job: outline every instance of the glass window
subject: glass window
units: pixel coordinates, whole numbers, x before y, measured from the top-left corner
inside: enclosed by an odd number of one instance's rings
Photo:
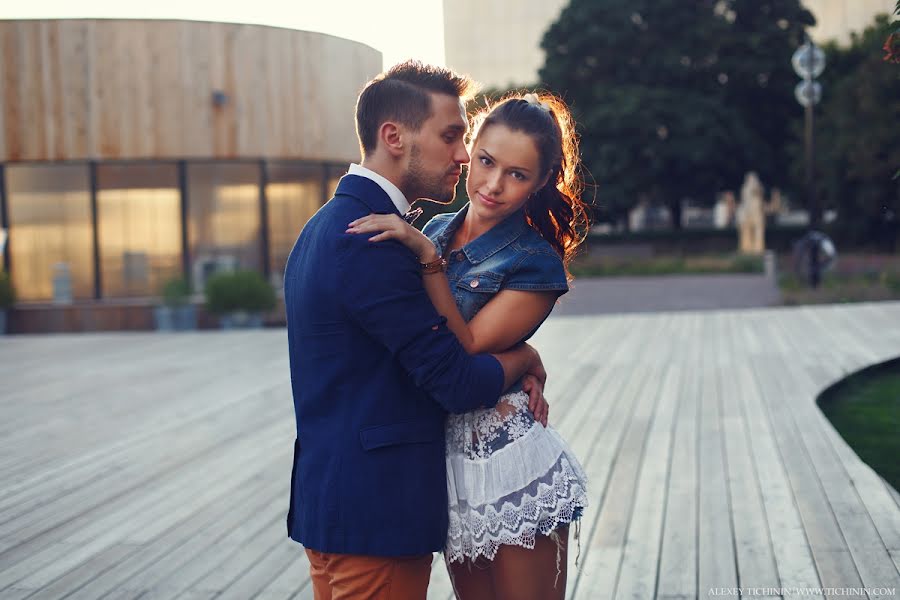
[[[102,296],[107,297],[122,297],[158,295],[166,281],[181,274],[181,214],[177,167],[173,164],[107,164],[98,166],[98,230],[100,251]]]
[[[221,269],[233,269],[237,268],[263,271],[261,246],[260,199],[259,189],[260,169],[258,163],[210,163],[206,164],[191,164],[188,168],[188,195],[190,262],[195,289],[201,291],[209,274]]]
[[[7,165],[6,169],[9,234],[7,250],[10,254],[10,273],[19,301],[48,301],[54,299],[54,280],[59,298],[88,299],[93,297],[94,275],[89,171],[87,164],[67,164],[63,165]]]
[[[347,171],[347,167],[331,165],[328,168],[328,190],[327,198],[333,197],[340,180]]]
[[[288,256],[302,228],[321,206],[323,202],[323,167],[306,165],[298,163],[272,162],[267,165],[268,177],[266,192],[268,203],[268,219],[270,250],[270,270],[273,280],[280,283]]]

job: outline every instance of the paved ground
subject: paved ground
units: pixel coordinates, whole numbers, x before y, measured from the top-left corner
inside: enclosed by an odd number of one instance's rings
[[[848,373],[900,355],[900,302],[604,316],[551,317],[534,338],[550,374],[551,423],[570,444],[588,473],[590,502],[581,524],[581,554],[569,553],[567,600],[681,600],[734,597],[737,586],[757,588],[744,598],[801,600],[826,587],[825,600],[895,597],[900,585],[900,498],[851,450],[818,409],[814,400],[821,390]],[[0,346],[0,570],[1,600],[87,599],[176,600],[312,600],[306,555],[286,537],[285,523],[295,431],[284,328],[255,331],[12,336]],[[439,555],[435,558],[428,600],[452,600],[452,589]]]
[[[666,311],[756,308],[781,305],[781,300],[777,285],[764,275],[678,275],[654,277],[629,277],[583,278],[576,279],[571,290],[554,310],[554,315],[578,315],[657,312]]]

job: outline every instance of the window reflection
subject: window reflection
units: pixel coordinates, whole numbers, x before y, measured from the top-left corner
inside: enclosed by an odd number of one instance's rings
[[[323,204],[323,168],[319,166],[310,166],[297,163],[273,162],[267,165],[268,173],[268,182],[266,190],[268,205],[268,219],[270,251],[270,271],[273,275],[273,279],[280,281],[289,254],[299,233],[305,224]]]
[[[102,296],[108,297],[150,296],[159,294],[165,281],[181,274],[181,213],[176,164],[134,164],[112,165],[98,165],[98,231],[100,251]]]
[[[195,289],[202,290],[207,276],[216,270],[238,268],[262,271],[259,185],[260,177],[259,165],[252,163],[224,163],[220,164],[196,164],[188,166],[188,188],[190,261]]]
[[[54,299],[54,273],[56,277],[57,294],[74,299],[90,299],[93,295],[93,251],[88,164],[68,164],[64,165],[6,165],[9,230],[7,250],[10,254],[11,276],[19,301],[48,301]]]

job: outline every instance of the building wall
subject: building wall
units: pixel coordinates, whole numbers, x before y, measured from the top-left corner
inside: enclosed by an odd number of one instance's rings
[[[875,15],[882,13],[891,14],[895,6],[895,0],[803,0],[803,4],[815,15],[818,24],[809,32],[815,42],[822,43],[833,40],[837,40],[839,44],[846,45],[850,43],[852,32],[860,32],[873,22]]]
[[[567,4],[567,0],[444,0],[445,60],[449,67],[467,74],[485,86],[504,87],[533,84],[537,79],[537,71],[544,63],[544,51],[539,47],[544,32],[557,18],[563,7]]]
[[[537,74],[544,61],[544,54],[539,45],[546,30],[557,18],[562,9],[568,4],[567,0],[444,0],[445,52],[447,66],[468,74],[485,86],[505,88],[514,85],[527,85],[537,82]],[[835,39],[844,44],[849,43],[851,31],[860,31],[872,22],[876,14],[892,12],[896,0],[803,0],[803,4],[815,15],[818,24],[811,32],[813,39],[819,42]]]
[[[359,158],[353,118],[356,97],[363,84],[381,70],[381,53],[363,44],[323,34],[263,26],[181,21],[106,20],[25,20],[0,22],[0,162],[126,159],[192,158],[221,159],[273,157],[345,162]],[[225,104],[214,103],[214,92],[224,92]]]

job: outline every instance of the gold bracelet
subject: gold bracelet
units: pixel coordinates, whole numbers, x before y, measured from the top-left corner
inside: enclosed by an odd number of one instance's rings
[[[448,263],[446,259],[441,257],[429,263],[420,263],[421,268],[423,274],[432,274],[441,272],[445,271]]]

